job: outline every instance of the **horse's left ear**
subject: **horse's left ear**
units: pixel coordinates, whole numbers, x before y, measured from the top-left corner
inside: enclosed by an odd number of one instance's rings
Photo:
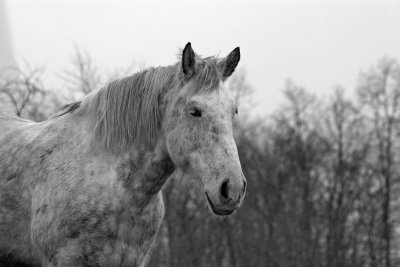
[[[238,47],[236,47],[229,55],[220,62],[220,68],[222,72],[222,76],[223,80],[227,79],[233,73],[239,62],[240,58],[240,48]]]
[[[188,42],[185,47],[182,53],[182,69],[183,73],[187,79],[191,77],[195,72],[195,54],[191,46],[191,44],[192,43]]]

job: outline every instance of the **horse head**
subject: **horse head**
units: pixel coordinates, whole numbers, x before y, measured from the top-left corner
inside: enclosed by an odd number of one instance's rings
[[[179,73],[179,81],[176,87],[167,94],[169,104],[165,111],[163,122],[163,131],[165,135],[165,142],[169,155],[179,171],[187,178],[191,179],[204,188],[204,196],[213,212],[218,215],[230,215],[238,208],[245,194],[246,186],[246,180],[243,174],[233,133],[233,121],[238,112],[237,104],[232,94],[226,87],[224,82],[234,71],[240,59],[240,52],[239,48],[234,49],[226,58],[219,59],[214,57],[202,58],[195,54],[189,42],[182,52]]]

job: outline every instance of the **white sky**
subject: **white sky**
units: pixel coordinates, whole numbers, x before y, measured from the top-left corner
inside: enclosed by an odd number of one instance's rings
[[[129,65],[132,61],[143,62],[148,66],[167,65],[175,62],[177,49],[190,41],[195,51],[202,55],[227,54],[238,45],[241,49],[242,59],[239,64],[246,70],[250,84],[255,88],[255,99],[260,113],[271,112],[282,100],[282,89],[287,78],[319,94],[328,94],[337,83],[353,91],[360,70],[366,70],[385,54],[400,59],[400,1],[320,1],[186,1],[158,1],[54,0],[14,0],[6,2],[16,58],[25,59],[32,65],[43,66],[53,77],[68,66],[75,46],[86,49],[101,67],[108,69]]]

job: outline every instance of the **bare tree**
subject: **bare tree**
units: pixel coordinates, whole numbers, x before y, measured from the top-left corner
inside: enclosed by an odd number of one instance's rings
[[[326,208],[323,212],[326,219],[326,238],[325,242],[326,250],[325,254],[326,256],[325,266],[360,266],[358,251],[363,242],[359,241],[366,235],[373,235],[373,232],[368,232],[363,230],[366,226],[362,222],[371,218],[365,210],[365,206],[370,205],[369,199],[360,203],[356,203],[364,194],[370,190],[369,176],[365,175],[366,162],[369,151],[369,145],[370,137],[367,133],[363,115],[351,100],[345,98],[343,88],[336,88],[327,108],[327,112],[323,116],[325,121],[324,125],[325,127],[324,131],[330,148],[330,155],[325,162],[326,174],[326,187],[322,190],[326,190]]]
[[[25,112],[29,118],[36,120],[43,119],[44,115],[39,106],[43,104],[47,92],[44,88],[42,81],[43,69],[33,69],[27,68],[26,70],[16,67],[9,67],[0,72],[0,100],[11,105],[18,116],[22,116]]]
[[[100,74],[100,70],[98,69],[89,53],[84,50],[81,50],[75,47],[75,52],[72,58],[71,63],[71,67],[65,70],[60,76],[67,84],[68,89],[72,92],[81,92],[86,95],[100,87],[104,81],[104,77]]]
[[[399,64],[395,59],[383,58],[378,63],[376,67],[361,75],[360,84],[358,91],[359,97],[364,106],[364,109],[372,125],[376,143],[376,161],[371,164],[378,167],[374,169],[379,180],[379,189],[382,199],[382,214],[381,218],[382,222],[382,250],[384,254],[384,263],[386,267],[391,267],[392,239],[393,230],[392,219],[392,193],[394,180],[399,174],[395,172],[394,164],[398,162],[398,155],[396,156],[395,152],[398,148],[398,142],[395,142],[399,130],[400,108],[400,68]]]

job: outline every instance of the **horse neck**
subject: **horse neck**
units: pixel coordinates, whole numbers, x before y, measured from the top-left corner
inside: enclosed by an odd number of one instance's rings
[[[175,167],[171,159],[168,154],[158,149],[158,146],[153,150],[151,150],[142,146],[136,146],[130,151],[122,156],[119,162],[117,171],[124,187],[130,192],[131,192],[134,199],[135,205],[139,205],[143,206],[149,202],[162,188],[168,178],[174,171]]]
[[[158,131],[160,133],[157,140],[154,145],[139,144],[135,145],[126,153],[122,155],[119,167],[124,182],[124,186],[128,188],[132,192],[135,197],[135,202],[144,205],[149,202],[152,197],[156,195],[160,191],[167,180],[175,171],[175,166],[169,155],[166,145],[164,133],[163,129],[159,128]],[[169,88],[162,91],[159,100],[159,110],[161,122],[162,122],[159,127],[163,127],[164,123],[165,115],[169,106],[174,98],[174,89]]]
[[[61,142],[66,142],[73,139],[77,150],[88,158],[101,162],[115,169],[118,176],[117,179],[122,182],[123,187],[130,193],[136,206],[142,206],[149,202],[162,188],[168,178],[174,171],[175,167],[166,149],[164,139],[161,135],[155,146],[135,144],[128,151],[120,152],[114,152],[108,151],[97,142],[94,135],[93,128],[90,123],[90,118],[83,114],[67,114],[53,121],[51,128],[56,128],[61,132],[69,129],[67,134],[63,135],[66,140]]]
[[[90,155],[106,156],[116,162],[119,178],[127,189],[135,192],[134,195],[143,196],[143,200],[160,191],[161,187],[174,170],[174,165],[168,154],[165,144],[162,128],[157,129],[157,139],[150,143],[144,141],[141,135],[136,135],[136,139],[128,142],[126,136],[133,136],[124,132],[120,132],[116,135],[112,135],[114,139],[125,142],[117,144],[117,148],[124,148],[113,150],[106,146],[104,141],[96,130],[96,126],[100,121],[96,113],[98,105],[94,105],[90,103],[102,103],[98,100],[103,96],[119,92],[107,90],[122,90],[125,88],[109,87],[89,95],[82,103],[81,108],[71,114],[65,114],[78,124],[80,119],[82,121],[77,131],[81,131],[81,138],[89,139],[92,144]],[[171,76],[163,80],[167,84],[159,83],[158,95],[153,95],[158,101],[159,114],[161,122],[163,121],[165,112],[172,100],[171,95],[172,86],[169,86],[173,77]],[[120,118],[114,118],[114,121],[125,123],[134,117],[139,118],[134,114],[127,114],[126,111],[133,111],[140,112],[142,111],[134,108],[132,109],[125,109],[125,113],[120,113],[113,109]],[[129,77],[124,80],[126,85],[131,85],[129,81],[132,81],[132,85],[136,85],[138,77]],[[97,130],[107,130],[112,132],[113,123]],[[141,121],[136,127],[143,127],[145,124]],[[145,103],[135,102],[140,107]],[[129,127],[120,127],[120,129],[129,130]],[[144,129],[138,133],[146,133],[146,127]],[[162,127],[163,123],[160,123],[157,127]],[[121,134],[125,138],[119,138]]]

